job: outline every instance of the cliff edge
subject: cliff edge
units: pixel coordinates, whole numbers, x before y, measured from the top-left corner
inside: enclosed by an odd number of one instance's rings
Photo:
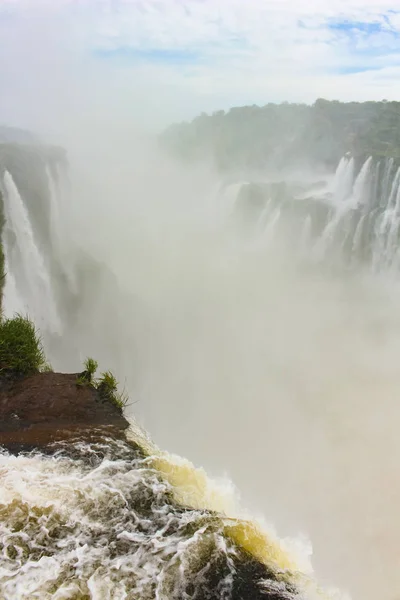
[[[0,444],[12,452],[44,447],[54,442],[78,437],[85,441],[93,441],[101,435],[108,435],[115,439],[125,439],[124,433],[129,424],[118,407],[102,397],[101,393],[92,385],[78,385],[79,374],[65,374],[49,372],[42,372],[22,379],[0,381]]]

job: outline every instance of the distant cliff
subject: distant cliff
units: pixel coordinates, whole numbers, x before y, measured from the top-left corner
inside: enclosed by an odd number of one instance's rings
[[[257,106],[235,107],[227,112],[219,111],[210,115],[202,114],[191,122],[174,125],[164,132],[161,139],[163,146],[186,161],[211,160],[224,172],[272,168],[279,169],[290,166],[302,166],[306,164],[316,164],[333,169],[345,153],[349,152],[362,162],[366,155],[400,157],[400,102],[357,102],[345,103],[320,99],[311,106],[302,104],[268,104],[262,107]]]
[[[0,125],[0,143],[10,143],[31,144],[35,144],[39,143],[39,138],[32,133],[23,129],[2,125]]]

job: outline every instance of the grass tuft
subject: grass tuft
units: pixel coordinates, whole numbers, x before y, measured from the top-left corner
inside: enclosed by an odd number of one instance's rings
[[[98,362],[91,358],[87,358],[84,364],[85,366],[85,370],[77,376],[76,385],[80,387],[89,386],[97,390],[101,399],[111,403],[122,411],[128,405],[129,399],[128,395],[124,392],[119,392],[117,379],[111,371],[104,371],[99,378],[95,379],[94,377],[98,367]]]
[[[111,371],[107,371],[102,373],[97,383],[97,389],[101,397],[106,400],[112,403],[122,411],[128,402],[128,396],[124,393],[120,393],[118,390],[118,383],[115,377]]]
[[[96,373],[98,366],[98,362],[92,358],[88,357],[84,363],[85,367],[85,372],[89,374],[87,375],[91,378],[89,379],[92,380],[95,373]]]
[[[40,338],[33,323],[28,318],[21,315],[17,315],[13,318],[4,320],[0,322],[0,376],[13,377],[19,377],[33,374],[45,369],[47,364]]]
[[[89,385],[94,383],[94,376],[96,372],[98,367],[98,363],[92,358],[88,357],[85,361],[84,365],[85,369],[77,378],[77,385],[80,386]]]

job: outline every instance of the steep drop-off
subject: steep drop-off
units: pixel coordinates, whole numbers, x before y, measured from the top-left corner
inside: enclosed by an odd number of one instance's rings
[[[105,401],[94,387],[77,385],[79,374],[60,374],[45,371],[21,380],[0,382],[0,444],[12,451],[46,448],[51,442],[67,440],[72,437],[81,437],[88,442],[94,435],[107,434],[114,439],[123,439],[123,432],[129,425],[120,412],[109,402]]]
[[[0,495],[0,599],[5,600],[94,600],[106,599],[121,600],[180,600],[187,597],[196,600],[292,600],[307,597],[325,597],[285,544],[253,523],[225,513],[210,481],[190,464],[160,451],[134,423],[129,423],[124,417],[112,374],[104,372],[98,380],[93,379],[94,361],[88,362],[91,368],[76,374],[52,373],[46,365],[37,332],[29,321],[20,317],[2,318],[0,323],[0,469],[2,480]],[[21,148],[21,163],[18,146],[13,145],[10,150],[17,162],[9,162],[4,152],[2,177],[9,215],[14,215],[15,202],[27,228],[31,225],[25,217],[25,205],[16,185],[19,167],[25,164],[26,148]],[[7,221],[9,259],[13,248],[17,250],[14,265],[20,266],[19,277],[24,285],[24,243],[32,244],[32,255],[45,273],[51,262],[42,260],[32,232],[23,230],[21,240]],[[36,215],[36,227],[45,240],[50,240],[52,232],[47,229],[46,209],[41,196],[30,210]],[[23,190],[28,190],[27,172],[22,171]],[[78,286],[90,286],[90,281],[77,278]],[[33,165],[38,157],[33,151]]]
[[[136,440],[120,408],[111,403],[91,384],[81,385],[79,375],[65,375],[48,372],[15,379],[0,374],[0,460],[4,484],[0,505],[1,530],[0,539],[0,597],[5,599],[58,598],[82,599],[101,598],[150,599],[155,597],[170,600],[181,598],[247,600],[288,600],[302,597],[310,582],[295,570],[295,564],[279,545],[247,522],[229,518],[225,515],[178,501],[178,497],[189,499],[196,491],[175,486],[173,479],[183,480],[186,468],[169,462],[167,457]],[[34,487],[29,493],[22,480],[39,465],[42,473],[36,472]],[[17,456],[13,460],[7,452]]]

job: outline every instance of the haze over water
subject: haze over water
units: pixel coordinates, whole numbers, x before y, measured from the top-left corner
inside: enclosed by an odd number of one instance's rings
[[[351,591],[355,598],[393,598],[400,582],[396,565],[399,528],[397,510],[399,490],[397,468],[400,449],[397,432],[399,373],[397,357],[400,345],[399,283],[397,273],[384,268],[374,271],[371,263],[350,267],[338,249],[334,261],[315,252],[324,236],[315,242],[291,235],[273,212],[249,227],[235,212],[235,188],[222,188],[215,174],[206,169],[186,170],[156,154],[113,161],[109,155],[94,179],[75,176],[73,160],[70,172],[74,190],[68,208],[73,228],[70,236],[117,276],[118,285],[93,283],[88,304],[75,314],[76,326],[63,328],[60,339],[49,342],[49,357],[55,368],[78,370],[85,355],[100,357],[101,367],[115,369],[134,402],[127,410],[141,422],[159,446],[189,459],[215,477],[225,477],[236,485],[244,509],[261,517],[283,537],[306,537],[314,548],[313,563],[321,580]],[[339,168],[335,181],[332,174],[327,178],[329,189],[341,189],[337,178],[345,177]],[[91,215],[91,229],[86,230],[84,213]],[[65,256],[74,256],[73,244]]]
[[[359,251],[368,222],[377,236],[368,260],[350,260],[338,241],[349,223],[328,219],[327,228],[312,240],[308,218],[284,221],[277,206],[245,226],[234,210],[236,193],[209,164],[185,167],[157,151],[142,131],[158,129],[173,118],[219,107],[219,101],[242,104],[242,78],[238,93],[234,77],[225,90],[226,79],[198,77],[196,88],[186,95],[167,67],[139,68],[128,75],[124,69],[80,60],[81,47],[71,52],[67,34],[58,39],[59,20],[52,29],[54,15],[45,7],[35,20],[24,22],[19,36],[4,35],[1,43],[7,45],[1,81],[6,83],[0,103],[0,120],[34,129],[67,148],[68,155],[67,177],[72,189],[68,196],[66,180],[57,192],[52,173],[46,184],[60,213],[52,212],[53,247],[57,264],[68,271],[68,289],[76,287],[76,268],[85,252],[99,261],[106,274],[98,280],[87,274],[83,305],[63,307],[68,319],[60,316],[56,305],[63,293],[48,264],[50,251],[26,212],[27,199],[8,175],[0,183],[13,194],[13,229],[20,247],[7,281],[6,311],[27,309],[42,329],[48,357],[56,369],[78,371],[87,355],[98,358],[103,369],[114,369],[133,401],[127,412],[139,420],[161,448],[188,458],[215,478],[225,477],[236,486],[243,508],[274,526],[281,537],[304,536],[313,547],[313,561],[318,579],[351,592],[355,600],[397,600],[400,595],[399,544],[400,532],[399,497],[400,290],[397,247],[400,194],[387,186],[386,221],[369,222],[362,212],[351,232],[352,248]],[[381,97],[396,94],[397,67],[378,82],[361,73],[350,84],[343,71],[328,80],[306,74],[302,80],[296,60],[290,72],[267,78],[261,64],[248,89],[269,102],[269,93],[283,99],[293,79],[292,98],[306,98],[317,89],[334,97],[340,83],[341,97]],[[343,160],[335,188],[332,172],[322,174],[340,197],[360,205],[371,196],[373,165],[364,163],[364,178]],[[292,173],[289,165],[283,177],[310,181],[322,179],[320,164]],[[275,89],[260,92],[260,78]],[[263,179],[277,179],[277,173],[261,173]],[[314,46],[306,56],[320,56]],[[375,17],[369,2],[369,25]],[[40,272],[40,278],[25,277]]]

